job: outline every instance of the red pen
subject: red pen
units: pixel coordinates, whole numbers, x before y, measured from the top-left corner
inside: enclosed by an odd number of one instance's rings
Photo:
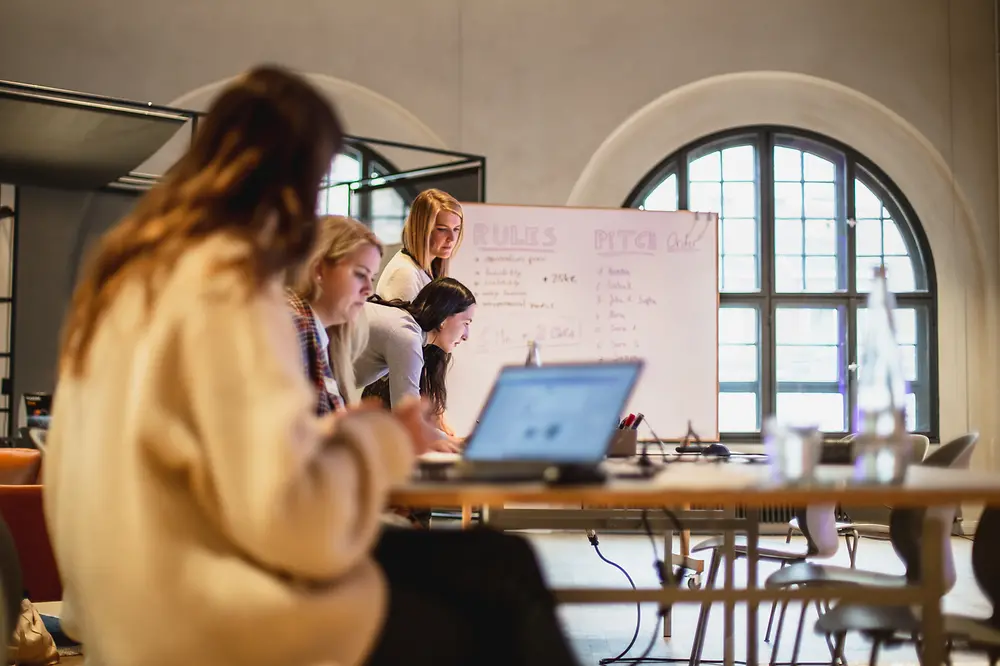
[[[635,419],[636,418],[634,414],[629,414],[625,421],[624,429],[629,429]]]

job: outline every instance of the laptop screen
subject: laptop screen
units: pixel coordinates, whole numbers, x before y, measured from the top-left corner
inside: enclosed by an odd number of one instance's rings
[[[476,461],[544,461],[572,463],[595,462],[602,459],[642,367],[642,362],[618,363],[547,365],[539,367],[507,367],[502,370],[485,405],[478,424],[470,437],[464,458]]]

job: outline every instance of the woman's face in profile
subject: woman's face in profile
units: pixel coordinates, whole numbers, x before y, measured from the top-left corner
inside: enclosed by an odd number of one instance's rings
[[[320,310],[327,312],[336,320],[327,325],[341,324],[352,321],[358,316],[365,302],[373,293],[373,277],[378,270],[382,256],[376,246],[365,244],[335,263],[324,262],[319,268],[318,278],[321,289],[318,306]]]
[[[433,343],[449,354],[462,342],[468,339],[471,324],[475,313],[476,305],[472,304],[467,310],[451,316],[444,320]]]
[[[435,224],[430,236],[430,251],[433,257],[445,259],[450,258],[456,246],[462,226],[462,219],[456,214],[442,210],[436,217]]]

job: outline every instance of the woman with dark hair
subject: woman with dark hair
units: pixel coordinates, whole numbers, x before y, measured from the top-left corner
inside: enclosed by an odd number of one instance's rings
[[[410,477],[415,456],[429,449],[420,405],[397,405],[394,414],[363,405],[318,416],[316,392],[308,380],[284,290],[285,278],[305,265],[316,241],[316,209],[321,180],[344,143],[341,125],[330,106],[305,80],[276,67],[260,67],[233,81],[214,102],[186,153],[126,219],[102,238],[74,293],[63,334],[45,468],[45,517],[64,588],[63,608],[74,617],[74,636],[85,643],[88,663],[110,666],[201,664],[232,666],[398,664],[403,653],[416,664],[572,663],[555,619],[554,606],[529,549],[519,539],[487,531],[445,538],[404,529],[382,536],[380,517],[391,487]],[[530,626],[540,615],[557,637],[541,647]],[[416,562],[440,563],[434,588],[423,579],[428,571],[409,568]],[[426,639],[441,632],[456,639],[443,645]],[[494,630],[504,637],[502,650],[486,639]]]
[[[433,422],[440,430],[447,401],[446,376],[453,349],[467,339],[476,308],[475,296],[463,284],[452,278],[439,278],[432,281],[420,291],[411,303],[400,300],[386,301],[375,296],[364,306],[369,330],[368,344],[355,363],[355,376],[360,386],[369,386],[385,377],[389,405],[399,404],[407,396],[423,396],[429,404]],[[385,400],[384,391],[368,391],[366,395],[379,394]]]

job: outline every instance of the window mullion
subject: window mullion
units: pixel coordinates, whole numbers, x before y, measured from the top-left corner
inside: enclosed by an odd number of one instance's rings
[[[775,355],[774,308],[773,298],[775,287],[774,264],[774,203],[773,166],[774,136],[772,132],[762,132],[758,137],[757,145],[758,161],[759,207],[759,234],[760,244],[758,250],[761,273],[761,292],[762,296],[760,317],[761,325],[761,356],[760,363],[761,393],[760,397],[761,415],[761,427],[763,427],[763,419],[776,411]]]
[[[677,161],[676,171],[677,175],[677,192],[678,210],[689,210],[689,189],[690,185],[688,181],[688,153],[682,153],[679,157]],[[721,237],[719,243],[721,248]]]
[[[846,309],[846,352],[848,364],[858,364],[857,315],[858,304],[856,278],[856,228],[846,222],[856,218],[855,201],[855,172],[853,160],[847,158],[845,166],[845,181],[843,190],[845,194],[845,206],[843,228],[845,232],[845,257],[841,264],[846,272],[846,280],[847,290],[850,300]],[[848,410],[847,429],[851,432],[856,431],[856,420],[857,370],[848,369],[846,387],[847,391],[846,402]]]

